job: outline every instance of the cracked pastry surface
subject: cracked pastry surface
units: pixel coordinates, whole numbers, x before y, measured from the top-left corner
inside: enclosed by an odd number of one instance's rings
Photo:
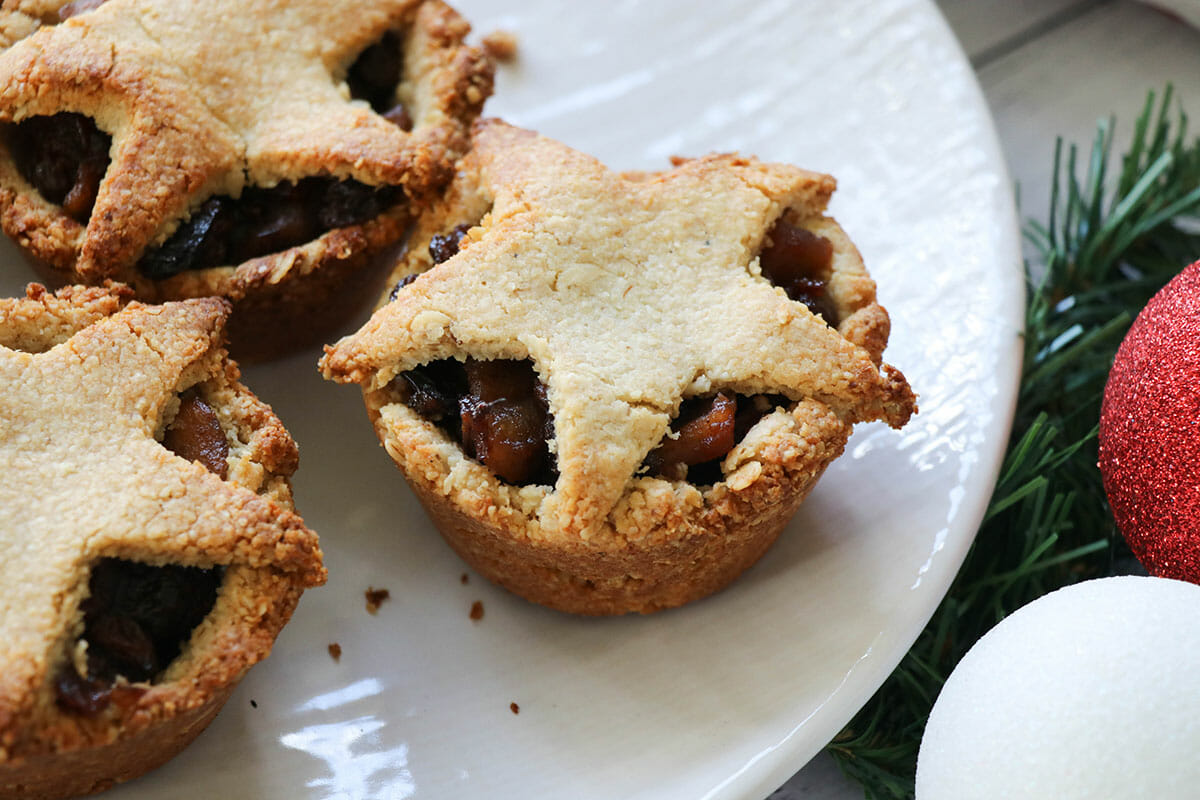
[[[728,582],[765,551],[829,462],[841,452],[853,424],[877,419],[899,428],[916,408],[914,396],[900,372],[880,362],[889,324],[858,253],[837,224],[822,213],[835,186],[831,177],[731,154],[680,161],[674,169],[656,174],[614,174],[594,159],[544,137],[491,120],[476,125],[474,144],[445,200],[418,221],[408,254],[393,276],[394,290],[364,327],[327,350],[321,365],[327,378],[361,385],[377,434],[451,544],[488,577],[537,602],[581,613],[651,611],[703,596]],[[410,377],[446,360],[475,362],[530,361],[544,390],[553,433],[549,444],[557,469],[553,484],[513,485],[466,452],[445,427],[417,412]],[[665,440],[684,400],[722,393],[775,398],[720,461],[720,479],[709,485],[647,474],[647,456]],[[767,278],[759,261],[778,260],[780,242],[799,229],[828,244],[816,281],[827,298],[828,321]],[[474,424],[475,408],[494,401],[478,395],[461,407],[463,428]],[[444,253],[434,238],[452,234],[454,242]]]
[[[492,65],[478,49],[463,44],[469,25],[439,0],[323,0],[305,3],[162,0],[107,0],[54,25],[45,24],[0,55],[0,122],[8,123],[0,160],[0,224],[25,250],[71,279],[93,284],[112,278],[134,285],[140,298],[153,301],[211,295],[305,303],[312,314],[321,303],[298,297],[297,284],[321,284],[322,273],[342,269],[335,284],[351,280],[365,258],[401,236],[414,204],[422,204],[451,176],[451,166],[466,144],[467,128],[492,90]],[[42,153],[53,136],[63,136],[68,152],[90,143],[94,163],[77,168],[58,152]],[[40,177],[21,163],[31,149],[47,163]],[[13,26],[32,14],[9,8],[6,19]],[[51,13],[36,3],[26,3],[47,18]]]
[[[272,411],[242,386],[220,343],[229,303],[214,297],[149,306],[129,301],[123,289],[68,287],[53,295],[34,283],[25,298],[0,300],[0,468],[6,476],[0,487],[0,635],[5,643],[0,681],[0,794],[6,797],[59,797],[94,791],[151,769],[177,752],[202,730],[248,668],[265,657],[304,589],[325,581],[317,537],[293,510],[288,478],[297,466],[296,446]],[[208,602],[185,604],[184,619],[172,620],[160,599],[208,593]]]

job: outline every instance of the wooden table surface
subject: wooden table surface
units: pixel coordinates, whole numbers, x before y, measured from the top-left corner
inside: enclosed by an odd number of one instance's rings
[[[1177,103],[1194,115],[1200,114],[1200,33],[1180,19],[1133,0],[938,0],[938,4],[974,67],[991,112],[1019,198],[1020,218],[1046,220],[1055,140],[1060,136],[1088,151],[1100,120],[1115,116],[1114,156],[1124,151],[1134,122],[1150,90],[1160,94],[1168,82],[1174,85]],[[842,777],[831,757],[821,754],[772,795],[769,800],[860,800],[864,794],[858,785]],[[1200,0],[1155,0],[1160,4],[1200,18]]]

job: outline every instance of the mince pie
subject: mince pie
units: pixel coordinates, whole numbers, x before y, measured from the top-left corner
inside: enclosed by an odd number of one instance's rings
[[[581,614],[647,612],[684,603],[720,589],[765,552],[828,464],[842,452],[853,424],[875,419],[900,428],[915,410],[914,396],[900,372],[880,362],[889,324],[859,254],[837,224],[823,213],[835,185],[831,177],[729,154],[681,161],[664,173],[619,175],[561,144],[494,120],[477,124],[473,144],[444,200],[421,218],[383,304],[363,328],[327,349],[321,365],[327,378],[360,384],[379,437],[450,544],[483,575],[538,603]]]
[[[305,589],[323,583],[325,573],[316,536],[293,511],[289,478],[297,464],[297,447],[270,409],[238,382],[238,371],[221,346],[228,301],[209,297],[150,306],[128,301],[128,290],[69,286],[54,295],[34,283],[25,298],[0,300],[0,585],[4,586],[0,635],[0,797],[61,798],[103,789],[159,765],[184,747],[211,720],[248,668],[265,657]]]
[[[92,284],[122,280],[146,301],[218,295],[235,301],[231,335],[239,353],[263,357],[318,336],[377,288],[366,268],[371,256],[400,238],[412,214],[450,179],[453,161],[466,147],[468,127],[492,89],[492,65],[479,49],[463,44],[469,25],[440,0],[322,0],[285,4],[244,3],[231,0],[121,0],[39,3],[29,0],[3,12],[0,29],[37,29],[0,55],[0,225],[32,256],[70,280]]]

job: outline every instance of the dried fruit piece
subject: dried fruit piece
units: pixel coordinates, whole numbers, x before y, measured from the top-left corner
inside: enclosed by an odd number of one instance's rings
[[[723,392],[707,398],[694,398],[681,404],[680,414],[672,425],[672,435],[668,435],[645,459],[651,473],[680,480],[687,479],[687,467],[721,458],[733,448],[737,402],[734,396]]]
[[[215,411],[195,393],[190,393],[181,398],[180,407],[175,418],[165,432],[163,442],[165,447],[181,457],[191,461],[198,461],[209,470],[223,479],[227,477],[227,460],[229,453],[228,441]]]
[[[827,292],[827,283],[832,270],[833,245],[829,240],[800,227],[779,220],[767,235],[772,244],[760,253],[760,265],[764,276],[784,290],[790,299],[803,303],[815,314],[819,315],[833,328],[838,324],[835,307]]]
[[[56,677],[54,685],[56,703],[61,709],[85,716],[93,716],[104,710],[111,700],[112,684],[104,680],[84,678],[71,666],[67,666]]]
[[[460,401],[462,428],[462,443],[466,452],[486,465],[503,480],[519,485],[530,483],[543,471],[549,456],[546,434],[548,410],[544,391],[538,392],[540,384],[530,362],[496,361],[482,361],[471,359],[465,365],[470,393]]]
[[[397,282],[390,291],[388,295],[388,301],[395,300],[400,291],[417,279],[420,273],[412,273],[405,276]]]
[[[459,438],[459,402],[468,389],[466,374],[461,362],[451,359],[447,359],[420,366],[402,373],[393,382],[400,400],[426,419],[444,425],[454,432],[455,438]]]
[[[445,234],[437,234],[430,239],[429,252],[434,264],[439,264],[445,262],[458,253],[462,240],[473,225],[467,224],[460,224]]]

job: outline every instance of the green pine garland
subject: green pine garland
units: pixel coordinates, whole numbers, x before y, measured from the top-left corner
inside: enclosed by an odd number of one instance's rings
[[[1023,372],[1011,437],[998,482],[975,542],[949,592],[908,654],[872,699],[828,746],[844,773],[861,784],[868,800],[912,798],[920,739],[933,702],[953,668],[976,640],[1012,611],[1053,590],[1084,579],[1138,570],[1112,521],[1098,471],[1096,437],[1102,393],[1115,351],[1134,317],[1161,286],[1200,255],[1200,140],[1185,142],[1187,118],[1173,103],[1169,85],[1159,101],[1150,93],[1114,182],[1110,173],[1113,122],[1101,123],[1086,165],[1080,165],[1076,146],[1056,144],[1049,224],[1028,221],[1023,234],[1036,252],[1037,263],[1025,265],[1028,280]]]

